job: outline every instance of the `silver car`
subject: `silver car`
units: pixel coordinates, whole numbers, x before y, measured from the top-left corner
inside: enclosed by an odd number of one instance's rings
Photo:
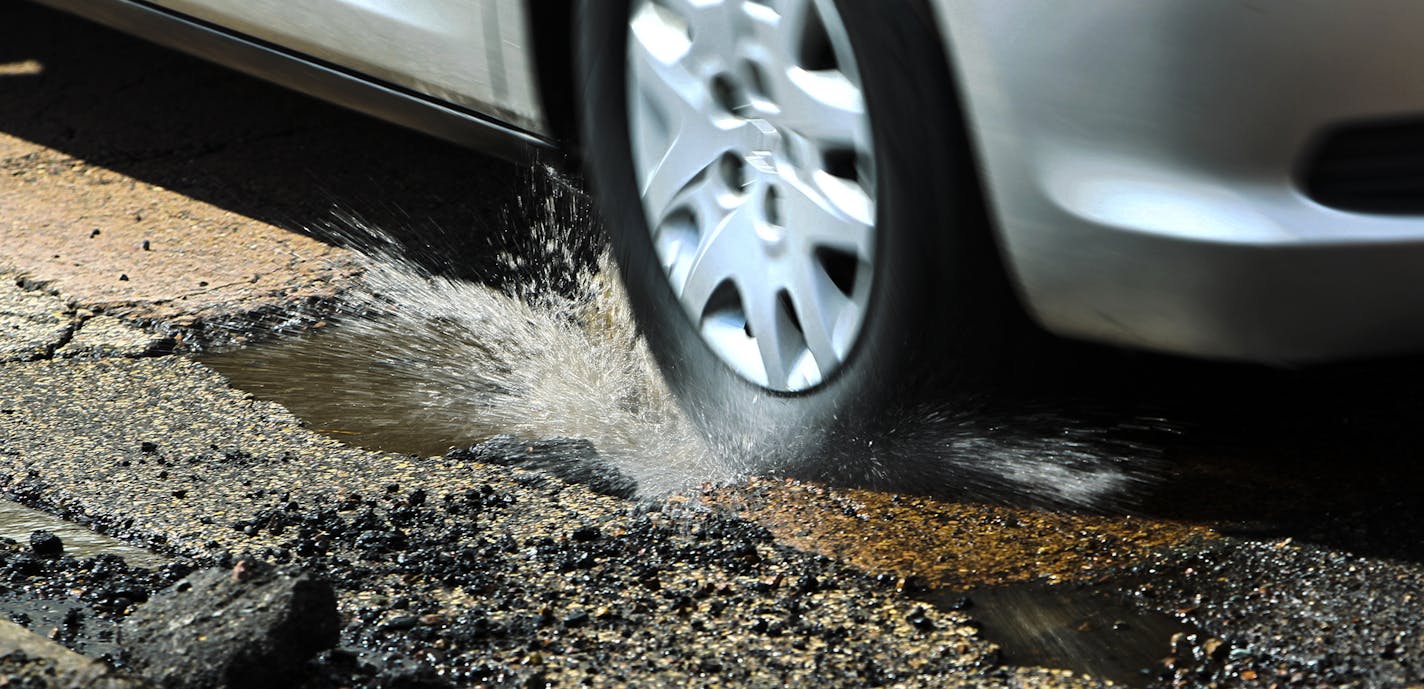
[[[911,390],[992,380],[1024,312],[1052,334],[1208,358],[1298,364],[1417,348],[1424,343],[1424,87],[1414,68],[1424,60],[1424,4],[1413,0],[1328,0],[636,0],[40,0],[51,5],[438,136],[518,159],[571,151],[581,159],[596,190],[634,310],[670,383],[696,417],[717,431],[828,429],[854,434],[864,418]]]

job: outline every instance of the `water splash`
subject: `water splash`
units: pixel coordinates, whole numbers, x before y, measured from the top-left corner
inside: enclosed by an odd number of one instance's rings
[[[433,454],[507,433],[526,438],[570,437],[588,440],[596,447],[602,463],[636,481],[642,493],[663,493],[684,488],[693,480],[725,481],[734,478],[677,408],[639,335],[605,256],[588,259],[587,244],[599,241],[568,196],[579,192],[550,170],[549,180],[529,207],[512,210],[523,222],[519,236],[495,237],[500,275],[488,285],[455,277],[462,268],[441,255],[438,237],[427,235],[428,245],[412,247],[351,213],[337,211],[319,235],[356,250],[357,276],[336,302],[326,327],[259,347],[208,357],[206,361],[258,395],[283,401],[299,414],[318,417],[321,429],[361,444]]]
[[[359,274],[338,300],[330,328],[207,359],[209,363],[255,393],[281,402],[334,434],[369,446],[434,454],[506,433],[529,439],[565,437],[589,440],[607,467],[635,481],[641,495],[661,494],[702,484],[729,482],[754,472],[782,473],[834,483],[1095,508],[1119,499],[1149,474],[1148,449],[1115,439],[1116,422],[1105,427],[1042,411],[997,415],[935,401],[886,414],[897,422],[865,437],[832,444],[815,441],[822,428],[770,436],[755,429],[727,429],[710,442],[678,407],[639,334],[579,187],[551,169],[534,170],[530,196],[519,198],[502,230],[493,234],[499,274],[475,283],[441,245],[439,233],[422,233],[421,244],[403,242],[349,212],[339,212],[318,234],[356,250]],[[819,449],[813,454],[798,451],[798,438]]]

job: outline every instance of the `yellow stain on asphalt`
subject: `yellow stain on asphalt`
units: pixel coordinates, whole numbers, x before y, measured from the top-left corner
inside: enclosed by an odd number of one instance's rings
[[[781,543],[841,560],[868,572],[921,577],[932,586],[959,589],[1033,581],[1051,582],[1090,581],[1114,568],[1138,563],[1163,550],[1218,537],[1216,531],[1201,525],[1133,516],[1079,513],[959,502],[865,490],[842,490],[795,480],[754,479],[739,487],[708,490],[702,499],[767,527]]]
[[[39,60],[29,59],[30,60],[17,61],[5,63],[0,63],[0,76],[32,76],[41,74],[44,70],[44,66]]]

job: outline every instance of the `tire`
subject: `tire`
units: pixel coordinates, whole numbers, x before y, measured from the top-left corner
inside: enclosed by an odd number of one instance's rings
[[[944,51],[930,11],[920,0],[828,1],[822,6],[838,12],[855,59],[873,149],[874,245],[868,264],[871,278],[856,336],[836,368],[811,384],[788,390],[754,380],[730,364],[696,325],[663,267],[640,193],[630,126],[629,68],[630,0],[585,0],[578,23],[577,70],[581,85],[580,112],[585,161],[636,319],[675,396],[716,445],[731,455],[755,457],[753,470],[800,472],[808,458],[824,457],[835,446],[871,442],[882,426],[926,396],[971,395],[994,369],[1007,292],[981,206]]]

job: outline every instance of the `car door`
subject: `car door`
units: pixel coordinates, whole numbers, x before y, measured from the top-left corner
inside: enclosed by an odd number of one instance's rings
[[[548,134],[537,101],[528,19],[522,0],[151,0],[154,4],[343,68],[490,116],[538,134]]]

